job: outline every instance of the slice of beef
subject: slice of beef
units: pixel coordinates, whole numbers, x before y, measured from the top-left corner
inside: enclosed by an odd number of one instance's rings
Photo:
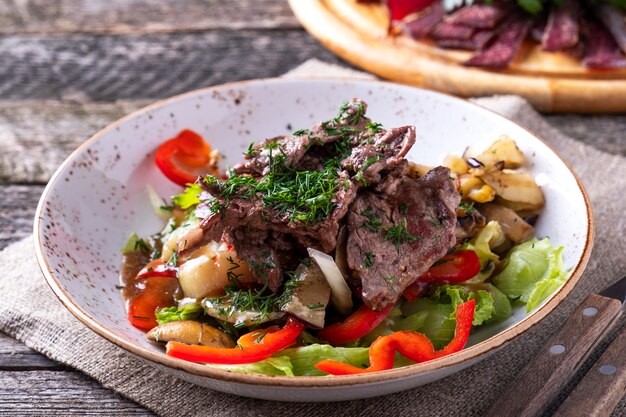
[[[458,40],[461,39],[466,40],[471,38],[475,31],[475,29],[470,27],[465,26],[442,21],[435,26],[430,35],[434,40],[454,39]]]
[[[347,250],[348,266],[354,271],[353,278],[362,287],[361,294],[366,305],[375,310],[380,310],[390,304],[397,302],[403,291],[449,250],[455,243],[456,210],[460,201],[460,196],[456,190],[447,168],[439,167],[432,170],[423,177],[416,179],[405,177],[396,189],[395,194],[384,194],[367,191],[361,192],[351,206],[347,219],[348,233]],[[398,236],[397,231],[403,231],[403,239],[393,238]],[[381,187],[389,190],[394,187]]]
[[[417,39],[427,36],[432,30],[443,18],[446,13],[442,2],[436,2],[427,10],[423,12],[415,19],[406,23],[404,27],[405,32],[410,36]]]
[[[365,142],[353,148],[350,156],[341,161],[341,166],[352,174],[358,185],[366,186],[376,184],[381,180],[381,173],[391,171],[397,167],[403,162],[406,155],[415,142],[415,128],[412,126],[404,126],[406,127],[393,128],[373,137],[371,143]]]
[[[503,18],[510,9],[510,8],[507,4],[475,4],[468,7],[463,7],[456,11],[445,17],[445,21],[453,24],[466,26],[479,29],[489,29],[494,28],[499,21]]]
[[[567,49],[573,47],[578,43],[580,30],[578,21],[582,12],[579,0],[563,0],[561,4],[553,5],[552,9],[549,16],[542,40],[542,48],[547,51],[554,51]]]
[[[621,10],[610,4],[603,2],[593,6],[593,10],[611,34],[623,53],[626,54],[626,11]]]
[[[268,283],[268,288],[273,292],[277,292],[282,284],[283,278],[282,267],[277,250],[267,244],[269,234],[267,231],[253,230],[247,230],[244,228],[230,228],[224,231],[224,240],[233,245],[239,259],[245,259],[252,273],[260,284]]]
[[[328,253],[335,249],[339,225],[339,221],[346,215],[349,206],[356,196],[357,188],[353,182],[349,180],[349,175],[345,172],[341,172],[337,180],[338,186],[334,200],[335,207],[328,217],[314,224],[306,224],[292,219],[290,213],[282,213],[276,210],[264,207],[262,197],[238,197],[230,198],[228,204],[218,213],[212,213],[201,221],[200,226],[203,230],[203,239],[191,248],[185,249],[185,253],[214,240],[219,240],[226,228],[237,228],[245,226],[247,230],[273,231],[290,235],[301,245],[318,249]],[[200,205],[196,212],[201,211],[206,212],[205,205]]]
[[[472,66],[494,68],[506,68],[515,57],[532,24],[532,20],[527,18],[523,13],[515,13],[505,20],[502,25],[503,30],[496,35],[487,45],[483,50],[466,61],[463,65]]]
[[[617,44],[609,32],[601,25],[597,21],[590,19],[582,19],[582,30],[585,40],[583,52],[582,64],[588,68],[601,69],[626,68],[626,57],[621,53]]]
[[[244,157],[244,162],[233,166],[234,172],[239,175],[246,174],[257,176],[267,175],[270,171],[270,157],[284,157],[284,165],[288,168],[295,168],[300,166],[300,162],[310,149],[339,141],[352,133],[366,131],[365,126],[371,121],[366,118],[367,104],[359,99],[354,99],[340,109],[340,113],[336,118],[320,123],[309,129],[302,129],[289,136],[281,136],[267,140],[262,143],[251,148]]]
[[[451,49],[458,49],[469,50],[473,51],[482,49],[496,34],[496,30],[479,30],[474,33],[470,39],[443,39],[438,41],[437,44],[439,47]]]

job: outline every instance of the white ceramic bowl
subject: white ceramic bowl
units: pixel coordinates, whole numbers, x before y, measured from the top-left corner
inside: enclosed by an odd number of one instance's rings
[[[35,235],[38,261],[51,288],[70,311],[91,329],[116,344],[168,372],[194,383],[222,391],[251,397],[291,401],[325,401],[363,398],[400,391],[439,379],[477,362],[538,322],[559,304],[578,281],[590,254],[593,231],[589,202],[580,183],[565,163],[544,143],[531,133],[503,117],[465,101],[429,91],[387,83],[339,80],[299,80],[271,79],[230,84],[196,91],[159,102],[133,113],[99,132],[76,150],[56,172],[42,196],[35,219]],[[163,177],[153,163],[153,155],[159,144],[186,128],[196,130],[225,155],[225,164],[237,162],[252,138],[260,140],[313,124],[334,115],[339,103],[359,96],[369,104],[368,115],[386,126],[416,125],[418,141],[407,157],[421,164],[437,165],[447,153],[461,154],[468,145],[486,147],[499,135],[505,133],[514,139],[529,159],[528,170],[543,188],[547,204],[537,224],[538,236],[549,236],[554,244],[563,244],[565,264],[573,271],[567,283],[529,316],[521,309],[503,323],[482,327],[473,334],[465,350],[438,360],[377,373],[342,377],[274,377],[233,373],[168,357],[161,349],[147,342],[144,334],[127,323],[123,302],[116,287],[121,248],[132,231],[145,236],[161,229],[162,223],[152,212],[146,189],[149,183],[164,197],[180,191]]]

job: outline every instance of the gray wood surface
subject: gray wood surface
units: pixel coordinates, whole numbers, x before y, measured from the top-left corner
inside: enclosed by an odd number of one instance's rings
[[[115,119],[155,99],[218,83],[279,75],[310,58],[341,63],[300,28],[284,0],[0,0],[0,196],[0,249],[31,233],[34,211],[43,186],[53,170],[79,143]],[[152,414],[80,373],[44,357],[11,338],[0,334],[0,415],[41,416],[148,416]],[[556,126],[577,139],[612,153],[626,154],[626,115],[579,116],[575,115],[550,115],[549,120]]]

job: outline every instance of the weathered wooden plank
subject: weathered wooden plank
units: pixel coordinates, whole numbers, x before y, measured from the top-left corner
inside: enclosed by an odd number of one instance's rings
[[[37,370],[58,370],[65,369],[65,366],[49,359],[14,339],[0,332],[0,371],[14,371]]]
[[[19,185],[4,185],[0,184],[0,194],[2,197],[0,200],[0,250],[7,246],[7,245],[31,234],[34,214],[39,197],[43,189],[43,186],[37,185],[33,186]]]
[[[0,34],[13,35],[17,34],[110,33],[116,34],[214,30],[219,29],[298,28],[299,24],[291,12],[286,1],[266,0],[242,0],[234,1],[212,0],[57,0],[53,1],[37,0],[9,0],[0,2]]]
[[[126,416],[155,416],[136,404],[101,386],[97,382],[78,372],[58,371],[42,371],[20,372],[0,371],[0,415],[25,416],[85,416],[89,415]]]
[[[0,101],[0,181],[16,183],[45,183],[60,164],[78,145],[109,123],[134,110],[150,102],[148,101],[134,101],[110,103],[87,103],[47,101]],[[24,187],[19,191],[26,192]]]
[[[161,98],[198,88],[230,81],[277,76],[313,57],[336,63],[340,60],[301,30],[268,31],[258,30],[245,30],[239,31],[217,30],[206,33],[179,33],[138,36],[106,36],[78,35],[69,37],[19,36],[0,38],[0,99],[51,99],[68,98],[107,101],[122,99]]]

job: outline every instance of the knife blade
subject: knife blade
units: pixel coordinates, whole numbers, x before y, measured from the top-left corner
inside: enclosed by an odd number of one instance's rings
[[[535,357],[519,372],[517,377],[508,385],[488,411],[485,417],[515,416],[530,417],[538,417],[545,411],[550,403],[555,400],[560,391],[572,378],[586,358],[594,349],[621,314],[626,300],[626,276],[619,281],[597,294],[591,294],[574,310],[555,335],[546,342]],[[585,416],[593,414],[579,414],[577,409],[577,415]],[[611,406],[608,402],[604,408]]]

